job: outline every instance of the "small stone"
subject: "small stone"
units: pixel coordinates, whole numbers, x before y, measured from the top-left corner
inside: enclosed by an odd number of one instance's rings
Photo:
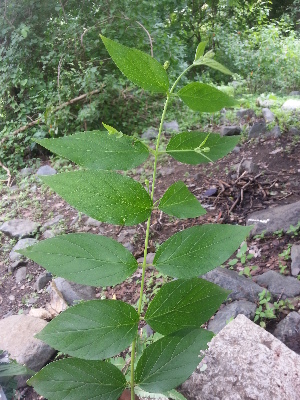
[[[250,129],[248,135],[249,139],[254,138],[256,138],[262,135],[266,132],[266,125],[265,121],[261,121],[259,122],[255,122]]]
[[[251,118],[255,117],[255,113],[254,110],[250,109],[241,109],[236,112],[237,117],[242,118]]]
[[[15,251],[17,250],[21,250],[33,245],[37,243],[39,241],[36,239],[30,238],[26,238],[24,239],[20,239],[17,243],[13,248],[9,255],[9,258],[11,262],[16,262],[21,260],[23,256]]]
[[[291,248],[291,274],[294,276],[298,276],[300,273],[300,245],[293,245]]]
[[[96,227],[100,227],[101,226],[101,222],[97,220],[90,217],[89,217],[85,223],[85,225]]]
[[[279,126],[277,125],[273,127],[270,131],[266,131],[266,132],[265,136],[268,137],[273,138],[277,138],[281,136],[281,131]]]
[[[242,173],[246,171],[247,172],[255,175],[258,173],[259,169],[258,165],[254,164],[252,160],[251,159],[247,159],[242,162],[243,163],[238,163],[232,166],[232,169],[235,171],[239,171],[240,176]]]
[[[123,242],[123,245],[128,251],[133,252],[134,250],[134,249],[133,245],[129,242],[125,242],[124,244]]]
[[[44,239],[49,239],[55,237],[56,235],[54,230],[45,230],[47,231],[43,232],[42,237]]]
[[[235,146],[233,150],[231,151],[236,154],[240,153],[241,149],[239,146]]]
[[[213,320],[210,320],[208,324],[208,329],[216,334],[220,332],[232,319],[236,318],[237,315],[241,314],[245,315],[248,319],[253,319],[254,317],[257,306],[252,302],[245,300],[238,300],[240,301],[235,301],[225,306],[225,307],[218,311]]]
[[[141,136],[141,138],[147,140],[156,139],[158,135],[158,130],[152,127],[151,127],[145,131]]]
[[[44,273],[39,275],[34,285],[34,289],[37,291],[39,291],[43,289],[52,279],[52,274],[48,272],[46,272]]]
[[[18,269],[15,274],[15,278],[17,283],[19,283],[26,278],[27,273],[27,269],[26,267],[22,267]]]
[[[300,108],[300,100],[294,99],[289,99],[281,106],[282,110],[287,111],[292,111],[299,110]]]
[[[9,295],[8,298],[11,302],[15,301],[15,296],[13,295]]]
[[[290,127],[289,130],[288,134],[289,133],[291,135],[296,135],[296,136],[300,135],[300,129],[299,129],[296,127]]]
[[[295,278],[288,276],[284,276],[274,271],[271,270],[266,272],[261,275],[254,277],[253,280],[260,285],[266,287],[271,294],[276,298],[280,297],[284,299],[287,298],[291,298],[300,295],[300,282]]]
[[[54,282],[57,288],[61,293],[63,297],[70,306],[77,302],[81,300],[90,300],[95,298],[95,287],[85,285],[81,285],[76,283],[67,281],[63,278],[55,278]]]
[[[19,172],[19,173],[21,176],[26,177],[32,175],[34,171],[34,169],[29,167],[28,167],[21,169]]]
[[[269,123],[274,121],[275,120],[275,116],[272,111],[269,111],[271,110],[267,108],[263,108],[262,111],[263,116],[266,123]]]
[[[274,105],[275,104],[275,100],[269,99],[258,98],[256,101],[256,102],[258,106],[268,108]]]
[[[57,171],[53,168],[51,166],[45,165],[41,167],[37,170],[36,175],[40,176],[53,175],[57,173]]]
[[[32,236],[36,233],[40,226],[40,224],[27,219],[14,219],[4,223],[4,224],[0,226],[0,231],[7,235],[11,237],[20,239],[21,238],[31,237]]]
[[[215,187],[213,187],[209,189],[204,192],[203,195],[205,197],[209,197],[214,196],[217,192],[217,188]]]
[[[45,223],[44,223],[42,228],[45,230],[47,228],[52,227],[52,226],[57,224],[62,220],[64,219],[64,216],[60,214],[55,217],[51,219]]]
[[[174,172],[174,168],[170,167],[165,167],[161,168],[159,172],[160,172],[162,176],[168,176],[173,174]]]
[[[164,122],[163,124],[163,128],[166,132],[167,131],[179,132],[179,126],[177,121],[175,120],[168,122]]]
[[[20,260],[16,261],[10,265],[9,264],[8,271],[9,273],[13,273],[17,268],[21,266],[26,265],[26,262],[23,260]]]
[[[241,128],[239,126],[235,126],[236,125],[232,126],[222,126],[221,129],[221,136],[230,136],[239,135],[241,132]]]
[[[287,315],[284,319],[279,322],[276,328],[273,333],[273,335],[285,344],[285,345],[298,354],[300,354],[300,316],[297,312],[293,311]]]
[[[51,320],[52,318],[51,314],[46,310],[42,308],[31,308],[28,315],[33,317],[42,319],[47,320]]]

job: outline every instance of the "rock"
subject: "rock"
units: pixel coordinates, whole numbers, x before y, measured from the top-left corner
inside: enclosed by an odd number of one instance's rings
[[[288,276],[284,276],[274,271],[271,270],[266,272],[261,275],[256,276],[253,278],[258,284],[263,286],[267,288],[270,293],[275,297],[290,298],[300,295],[300,282],[295,278]]]
[[[101,226],[101,222],[97,220],[90,217],[89,217],[85,223],[85,225],[96,227],[100,227]]]
[[[281,106],[282,110],[289,111],[299,110],[300,108],[300,100],[296,99],[289,99]]]
[[[241,132],[241,128],[238,126],[222,126],[221,129],[221,136],[228,136],[239,135]]]
[[[213,188],[210,188],[203,193],[204,198],[205,197],[209,197],[214,196],[217,192],[217,188],[215,187],[211,187]]]
[[[19,283],[25,279],[26,279],[27,272],[27,268],[26,267],[22,267],[18,269],[17,270],[15,274],[15,279],[17,283]]]
[[[275,119],[275,115],[270,111],[271,110],[267,108],[263,108],[262,111],[263,116],[266,123],[269,123],[274,121]]]
[[[289,94],[289,96],[300,96],[300,91],[291,91]]]
[[[62,220],[64,219],[64,216],[60,214],[55,217],[51,219],[45,223],[43,224],[42,229],[42,230],[46,230],[48,228],[53,226],[57,224]]]
[[[149,264],[153,264],[154,256],[155,258],[155,253],[148,253],[146,257],[146,263]],[[141,257],[137,259],[137,262],[140,264],[144,263],[143,262],[143,257]]]
[[[0,399],[3,400],[7,400],[7,398],[1,386],[0,387]],[[130,398],[128,399],[130,400]]]
[[[291,274],[294,276],[298,276],[300,273],[300,245],[293,245],[291,248]]]
[[[68,308],[68,304],[67,303],[63,297],[61,292],[58,289],[54,281],[51,281],[49,286],[50,298],[50,302],[46,306],[47,311],[50,313],[53,318]]]
[[[237,315],[242,314],[248,318],[253,320],[257,306],[252,302],[245,300],[238,300],[240,301],[235,301],[227,305],[223,308],[217,312],[213,319],[209,321],[208,325],[208,329],[216,334],[220,332],[229,322],[232,319],[236,318]]]
[[[17,261],[16,261],[10,265],[9,264],[8,271],[9,273],[13,273],[18,267],[26,265],[26,262],[23,260],[19,260]]]
[[[50,239],[56,236],[56,231],[54,230],[45,230],[47,231],[43,232],[42,237],[44,239]]]
[[[11,262],[21,261],[19,260],[21,260],[23,256],[20,254],[16,252],[16,250],[20,250],[33,245],[39,241],[36,239],[30,238],[26,238],[24,239],[20,239],[17,243],[12,249],[12,250],[9,254],[9,258]]]
[[[276,328],[273,333],[273,335],[287,346],[298,354],[300,354],[300,316],[297,312],[293,311],[287,315],[284,319],[279,322]]]
[[[34,290],[39,291],[43,289],[52,279],[52,274],[48,272],[43,272],[45,273],[40,274],[37,279],[34,285]]]
[[[281,136],[281,131],[279,126],[277,125],[275,125],[270,131],[266,131],[265,137],[266,135],[266,137],[277,138]]]
[[[0,231],[9,236],[17,239],[29,237],[33,236],[36,233],[40,226],[40,224],[27,219],[14,219],[3,223],[0,227]]]
[[[144,132],[141,136],[141,138],[147,140],[156,139],[156,138],[158,135],[158,130],[152,127],[149,128],[149,129]]]
[[[24,177],[32,175],[34,171],[34,169],[29,167],[28,167],[21,169],[19,172],[20,175]]]
[[[36,175],[41,176],[49,175],[53,175],[57,173],[57,171],[53,168],[51,166],[45,165],[41,167],[37,170]]]
[[[174,174],[174,168],[170,167],[164,167],[160,169],[159,172],[160,172],[162,176],[168,176]]]
[[[53,355],[56,351],[45,343],[35,338],[34,335],[41,331],[48,323],[39,318],[35,318],[27,315],[22,314],[20,315],[13,315],[4,319],[0,320],[0,349],[6,350],[10,355],[11,358],[16,360],[19,364],[24,364],[29,368],[35,371],[39,371]]]
[[[235,146],[233,150],[231,151],[236,154],[240,153],[241,149],[239,146]]]
[[[38,318],[46,320],[51,320],[52,318],[52,316],[50,312],[42,308],[31,308],[28,315],[34,317],[34,318]]]
[[[238,315],[236,319],[228,324],[219,334],[212,339],[204,359],[193,374],[182,386],[183,394],[190,399],[199,400],[298,400],[300,392],[300,381],[299,377],[300,357],[268,332],[257,325],[242,315]],[[202,373],[200,369],[203,365],[207,367]]]
[[[263,135],[266,131],[266,122],[264,121],[258,121],[260,122],[255,122],[250,129],[248,135],[249,139],[254,138],[256,138]]]
[[[242,163],[238,163],[232,166],[232,169],[235,171],[239,171],[240,176],[242,173],[246,171],[247,172],[255,175],[258,173],[259,169],[258,165],[254,164],[251,159],[246,159],[248,160],[244,160]]]
[[[241,109],[236,112],[236,116],[240,118],[251,118],[255,117],[255,111],[251,109]]]
[[[300,201],[290,204],[258,211],[253,213],[248,216],[246,221],[246,225],[255,225],[251,232],[251,235],[261,234],[264,230],[267,233],[272,233],[278,230],[283,229],[285,232],[289,229],[290,225],[296,226],[300,218]]]
[[[179,126],[177,121],[175,120],[168,122],[164,122],[163,124],[163,128],[166,132],[167,131],[179,132]]]
[[[263,290],[263,288],[244,276],[240,276],[237,272],[223,268],[219,267],[202,276],[202,278],[206,280],[216,284],[227,290],[232,290],[227,299],[237,300],[244,299],[248,300],[252,302],[256,302],[258,298],[258,294]]]
[[[290,127],[289,130],[288,134],[289,133],[291,135],[300,135],[300,129],[299,129],[296,127]]]
[[[70,282],[64,279],[59,277],[54,280],[57,288],[61,293],[63,297],[66,301],[68,305],[72,305],[78,301],[83,300],[88,300],[95,299],[95,288],[90,286],[78,284],[73,282]]]
[[[257,105],[261,107],[267,108],[275,104],[275,100],[270,99],[266,99],[258,98],[256,101]]]
[[[133,252],[134,250],[134,248],[132,244],[130,243],[132,242],[127,242],[123,243],[123,245],[128,251]]]

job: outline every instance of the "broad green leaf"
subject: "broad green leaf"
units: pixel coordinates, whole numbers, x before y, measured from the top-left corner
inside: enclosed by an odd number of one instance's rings
[[[93,360],[105,359],[116,355],[127,348],[133,340],[136,334],[138,327],[139,317],[134,308],[130,305],[121,301],[115,300],[91,300],[69,308],[46,325],[44,329],[35,336],[39,339],[42,340],[54,348],[72,356],[84,359]]]
[[[165,93],[168,91],[169,85],[168,77],[166,71],[160,63],[149,55],[136,49],[129,48],[118,43],[101,35],[100,36],[108,52],[119,69],[128,79],[140,87],[151,92]]]
[[[159,209],[166,213],[166,214],[174,216],[178,218],[194,218],[206,214],[206,212],[197,199],[188,189],[183,181],[178,181],[169,187],[161,199],[159,205]]]
[[[190,83],[179,90],[178,95],[186,105],[190,108],[195,111],[206,112],[215,112],[220,110],[225,107],[233,107],[236,103],[234,99],[225,94],[219,90],[209,85],[202,83],[194,82]]]
[[[48,185],[72,206],[85,213],[91,217],[97,220],[114,224],[130,226],[143,222],[151,215],[152,203],[150,197],[142,185],[131,178],[109,171],[76,171],[49,176],[42,177],[42,181]]]
[[[122,282],[134,273],[138,266],[136,259],[133,256],[123,245],[110,238],[103,236],[86,233],[76,233],[72,234],[63,235],[42,241],[19,251],[19,253],[29,258],[54,274],[74,282],[86,285],[95,286],[112,286]]]
[[[168,336],[166,336],[147,347],[138,362],[135,373],[135,380],[139,387],[148,392],[159,393],[163,393],[176,387],[189,377],[200,362],[199,351],[207,348],[207,343],[213,338],[213,333],[200,328],[198,329],[177,331]]]
[[[49,400],[81,400],[85,399],[94,400],[117,400],[125,389],[126,385],[126,379],[120,370],[112,364],[102,361],[95,361],[72,358],[68,358],[62,360],[56,361],[46,366],[27,382],[34,387],[35,391]]]
[[[175,331],[187,328],[198,328],[210,318],[218,309],[222,303],[227,297],[230,292],[225,290],[214,284],[199,278],[193,278],[188,280],[180,279],[167,283],[158,292],[150,304],[145,315],[145,319],[150,326],[156,331],[164,335],[167,335]]]
[[[109,170],[125,170],[136,167],[142,163],[148,158],[149,152],[147,148],[142,142],[135,138],[124,135],[121,137],[100,131],[92,131],[90,132],[83,132],[72,135],[59,138],[49,139],[35,140],[37,143],[51,151],[76,163],[77,164],[89,169],[96,170],[102,169]]]
[[[194,165],[202,163],[207,163],[211,161],[215,161],[225,156],[236,146],[240,139],[240,136],[224,136],[222,137],[218,134],[209,134],[202,132],[182,132],[172,137],[169,142],[166,149],[167,153],[180,162]],[[200,145],[205,141],[204,148]],[[208,148],[210,151],[202,151]]]
[[[208,225],[195,226],[179,232],[174,235],[161,245],[158,250],[153,261],[153,265],[162,273],[173,277],[186,279],[204,274],[222,264],[236,251],[241,243],[251,231],[252,227],[248,227],[233,225],[207,224]]]
[[[202,57],[204,53],[205,48],[207,44],[207,42],[200,42],[197,47],[195,55],[195,58],[194,65],[196,61],[200,59],[200,57]]]
[[[30,370],[30,369],[25,366],[19,364],[15,361],[11,359],[9,363],[0,363],[0,384],[1,382],[1,378],[8,377],[10,377],[22,375],[31,375],[31,376],[35,374],[35,371]]]
[[[194,62],[195,65],[204,65],[228,75],[232,75],[233,73],[227,68],[212,58],[208,58],[204,57],[202,59],[197,62]]]

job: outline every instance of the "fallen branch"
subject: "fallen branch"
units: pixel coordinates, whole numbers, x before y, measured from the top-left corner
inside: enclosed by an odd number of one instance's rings
[[[1,160],[0,162],[0,167],[2,167],[6,172],[8,178],[2,182],[8,181],[7,182],[7,186],[9,187],[10,186],[12,181],[12,177],[9,169],[1,163]]]
[[[54,108],[52,112],[54,113],[66,107],[67,106],[77,102],[86,98],[87,97],[100,93],[103,88],[102,86],[100,89],[97,89],[93,91],[79,96],[68,101]],[[15,135],[26,130],[31,127],[40,123],[42,118],[39,118],[22,127],[12,132],[11,135]],[[4,137],[1,142],[2,144],[6,139],[7,141],[8,137]]]

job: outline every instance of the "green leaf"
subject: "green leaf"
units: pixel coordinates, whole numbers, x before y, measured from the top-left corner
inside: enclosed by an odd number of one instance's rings
[[[136,49],[129,48],[120,44],[101,35],[100,36],[108,52],[119,69],[128,79],[140,87],[151,92],[165,93],[168,91],[169,85],[168,77],[166,71],[160,63],[149,55]]]
[[[200,42],[197,47],[197,50],[196,51],[194,65],[195,63],[195,61],[199,60],[201,56],[202,57],[203,56],[205,48],[207,44],[207,42]]]
[[[180,279],[165,284],[159,291],[150,304],[146,313],[145,319],[150,326],[157,332],[166,335],[184,328],[198,328],[208,320],[218,309],[222,303],[228,297],[229,291],[223,289],[216,285],[202,279],[196,278],[186,280]]]
[[[227,68],[218,62],[213,59],[214,58],[208,58],[204,57],[199,60],[195,61],[194,60],[194,65],[205,65],[211,68],[219,71],[225,74],[229,75],[233,75],[233,73]]]
[[[92,131],[90,132],[83,132],[72,135],[59,138],[49,139],[35,140],[37,143],[60,156],[68,159],[86,168],[96,170],[100,169],[111,170],[125,170],[136,167],[145,161],[148,157],[149,153],[148,149],[142,142],[135,138],[124,135],[121,137],[104,132],[98,131]]]
[[[54,274],[74,282],[86,285],[95,286],[112,286],[122,282],[134,273],[138,266],[137,262],[133,255],[121,244],[110,238],[103,236],[86,233],[73,233],[56,237],[42,241],[19,251],[19,253],[34,261],[46,269]]]
[[[42,177],[42,181],[48,185],[72,206],[85,213],[91,217],[97,220],[114,224],[130,226],[143,222],[151,215],[152,203],[150,197],[142,185],[131,178],[109,171],[76,171],[49,176]]]
[[[0,363],[0,378],[17,376],[22,375],[31,375],[31,376],[35,374],[35,371],[31,370],[25,366],[19,364],[15,361],[11,359],[9,363]]]
[[[117,400],[125,389],[126,385],[126,379],[119,369],[110,363],[102,361],[90,361],[73,358],[68,358],[51,363],[46,366],[27,382],[40,394],[49,400],[80,400],[84,399],[103,400]]]
[[[182,132],[172,137],[169,142],[166,149],[167,153],[180,162],[194,165],[202,163],[207,163],[211,161],[215,161],[225,156],[236,146],[240,139],[240,136],[226,136],[222,137],[218,134],[211,134],[207,137],[208,134],[203,132]],[[200,147],[205,140],[205,148]],[[209,147],[209,151],[204,151],[202,150]]]
[[[91,300],[69,308],[46,325],[44,329],[36,335],[37,338],[44,341],[51,346],[56,349],[72,356],[84,359],[93,360],[105,359],[116,355],[127,348],[133,340],[136,334],[138,327],[139,317],[134,308],[130,305],[121,301],[113,300]]]
[[[166,214],[174,216],[178,218],[194,218],[206,214],[206,212],[197,199],[188,189],[183,181],[178,181],[169,187],[161,199],[159,205],[159,209],[166,213]]]
[[[187,278],[196,277],[209,271],[224,263],[238,248],[241,243],[251,231],[252,227],[246,227],[235,225],[206,224],[208,225],[195,226],[179,232],[174,235],[161,245],[156,253],[152,264],[162,273],[177,278]]]
[[[191,330],[184,330],[178,331],[157,341],[146,348],[138,362],[135,373],[135,382],[144,390],[155,393],[159,392],[163,393],[176,387],[189,377],[200,362],[199,351],[207,348],[207,343],[213,338],[213,333],[203,329],[195,329]]]
[[[221,91],[209,85],[197,82],[193,82],[185,86],[179,90],[178,95],[186,105],[190,108],[195,111],[206,112],[215,112],[220,110],[225,107],[232,107],[236,104],[235,100],[227,95]]]

